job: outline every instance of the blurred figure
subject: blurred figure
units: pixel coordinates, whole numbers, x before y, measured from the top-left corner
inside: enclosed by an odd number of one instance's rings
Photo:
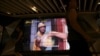
[[[68,42],[68,28],[66,24],[66,20],[67,19],[63,18],[61,20],[63,27],[63,32],[52,31],[48,34],[51,34],[48,36],[55,36],[63,40],[64,46],[64,50],[69,50],[70,48],[70,46]]]
[[[15,32],[15,34],[14,33],[12,37],[14,38],[16,46],[15,44],[15,51],[23,49],[22,45],[21,47],[22,44],[23,32],[21,28],[21,26],[17,26],[19,27],[16,27]],[[15,36],[15,39],[14,37]]]

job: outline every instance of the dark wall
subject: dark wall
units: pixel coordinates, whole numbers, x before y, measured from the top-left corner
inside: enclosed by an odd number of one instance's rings
[[[18,20],[14,18],[9,16],[1,15],[0,16],[0,25],[5,26],[9,25],[10,23],[16,20]]]

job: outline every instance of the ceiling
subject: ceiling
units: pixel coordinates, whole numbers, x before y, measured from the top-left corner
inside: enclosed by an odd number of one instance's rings
[[[100,10],[100,0],[77,0],[78,10],[79,11],[84,11],[87,12],[85,11],[90,12],[95,12]]]
[[[33,16],[33,17],[36,16],[48,16],[46,15],[55,16],[53,15],[58,16],[63,16],[68,10],[68,6],[70,5],[68,5],[70,1],[71,0],[0,0],[0,14],[12,16],[17,17],[23,17],[30,16],[28,17]],[[100,0],[76,0],[77,2],[77,8],[76,8],[78,12],[95,12],[100,10],[99,7],[100,9],[100,3],[99,5]]]
[[[62,15],[63,15],[63,14],[66,10],[67,9],[63,9],[67,7],[68,1],[64,0],[0,0],[0,5],[1,3],[0,8],[0,13],[2,14],[6,14],[14,16],[22,16],[29,15],[33,15],[38,16],[34,14],[42,14],[40,16],[44,14],[45,17],[45,13],[47,15],[46,13],[49,13],[51,15],[55,15],[53,14],[57,15],[55,14],[60,15],[58,14]],[[33,8],[35,9],[32,9]]]

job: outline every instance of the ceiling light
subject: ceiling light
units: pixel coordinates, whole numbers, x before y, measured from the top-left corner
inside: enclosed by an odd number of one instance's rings
[[[32,9],[32,10],[36,12],[38,12],[37,7],[34,6],[30,8]]]
[[[100,2],[97,3],[100,5]]]

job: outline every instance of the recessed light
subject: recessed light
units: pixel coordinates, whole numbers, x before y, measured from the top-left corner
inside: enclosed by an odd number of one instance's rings
[[[100,2],[97,3],[100,5]]]
[[[32,10],[36,12],[38,12],[37,8],[38,7],[34,6],[30,8],[32,9]]]

